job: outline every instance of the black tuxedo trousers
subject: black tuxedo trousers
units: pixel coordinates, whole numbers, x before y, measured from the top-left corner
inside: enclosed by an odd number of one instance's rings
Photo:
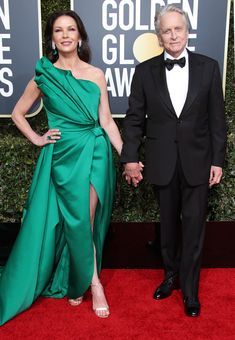
[[[202,249],[203,245],[205,230],[205,223],[207,207],[208,186],[208,182],[197,186],[189,186],[182,169],[180,158],[178,156],[174,173],[169,185],[161,186],[154,185],[155,194],[160,208],[161,250],[165,271],[165,276],[168,277],[176,273],[179,274],[180,286],[184,297],[197,297],[198,291]]]

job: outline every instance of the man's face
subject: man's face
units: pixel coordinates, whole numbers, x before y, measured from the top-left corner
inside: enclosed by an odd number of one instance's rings
[[[183,51],[187,44],[188,36],[188,32],[186,23],[184,17],[180,13],[174,12],[168,12],[161,17],[160,24],[160,35],[158,36],[160,44],[163,46],[167,53],[169,53],[172,57],[177,58]]]

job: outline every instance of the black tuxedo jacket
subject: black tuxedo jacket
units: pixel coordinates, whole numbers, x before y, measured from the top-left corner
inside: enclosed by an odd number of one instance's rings
[[[211,58],[188,51],[189,59],[189,86],[186,101],[179,118],[177,116],[172,105],[167,87],[163,54],[137,65],[132,82],[129,106],[124,122],[124,130],[123,134],[124,144],[121,156],[121,163],[139,162],[138,150],[144,133],[146,134],[145,147],[146,162],[145,167],[147,178],[151,183],[158,185],[168,185],[173,175],[177,159],[179,155],[184,174],[189,184],[193,186],[208,182],[209,174],[211,165],[222,167],[224,161],[226,144],[226,132],[224,104],[219,68],[217,62]]]

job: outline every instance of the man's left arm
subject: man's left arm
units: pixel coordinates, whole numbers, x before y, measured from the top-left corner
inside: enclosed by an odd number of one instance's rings
[[[211,86],[209,94],[209,104],[208,108],[209,112],[209,121],[211,141],[212,153],[212,162],[210,174],[209,185],[210,187],[220,182],[222,175],[222,168],[224,163],[226,148],[226,131],[225,112],[224,99],[223,95],[221,78],[218,63],[215,61],[212,79]]]

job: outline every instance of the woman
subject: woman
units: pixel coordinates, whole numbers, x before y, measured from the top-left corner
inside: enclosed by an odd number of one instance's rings
[[[15,315],[28,308],[39,295],[55,297],[63,297],[67,295],[72,306],[77,306],[82,302],[83,296],[91,284],[93,310],[98,317],[108,317],[109,309],[99,277],[104,239],[110,220],[115,180],[110,141],[120,155],[122,145],[122,141],[117,127],[111,116],[104,74],[101,70],[88,64],[90,55],[87,42],[88,38],[83,23],[74,11],[65,11],[52,14],[48,20],[45,32],[46,56],[40,59],[36,66],[36,76],[28,84],[25,91],[13,110],[12,119],[23,134],[35,145],[43,147],[35,171],[27,202],[24,210],[22,226],[10,256],[0,279],[0,324],[4,323]],[[49,129],[42,137],[33,131],[25,117],[32,104],[42,96],[48,119]]]

